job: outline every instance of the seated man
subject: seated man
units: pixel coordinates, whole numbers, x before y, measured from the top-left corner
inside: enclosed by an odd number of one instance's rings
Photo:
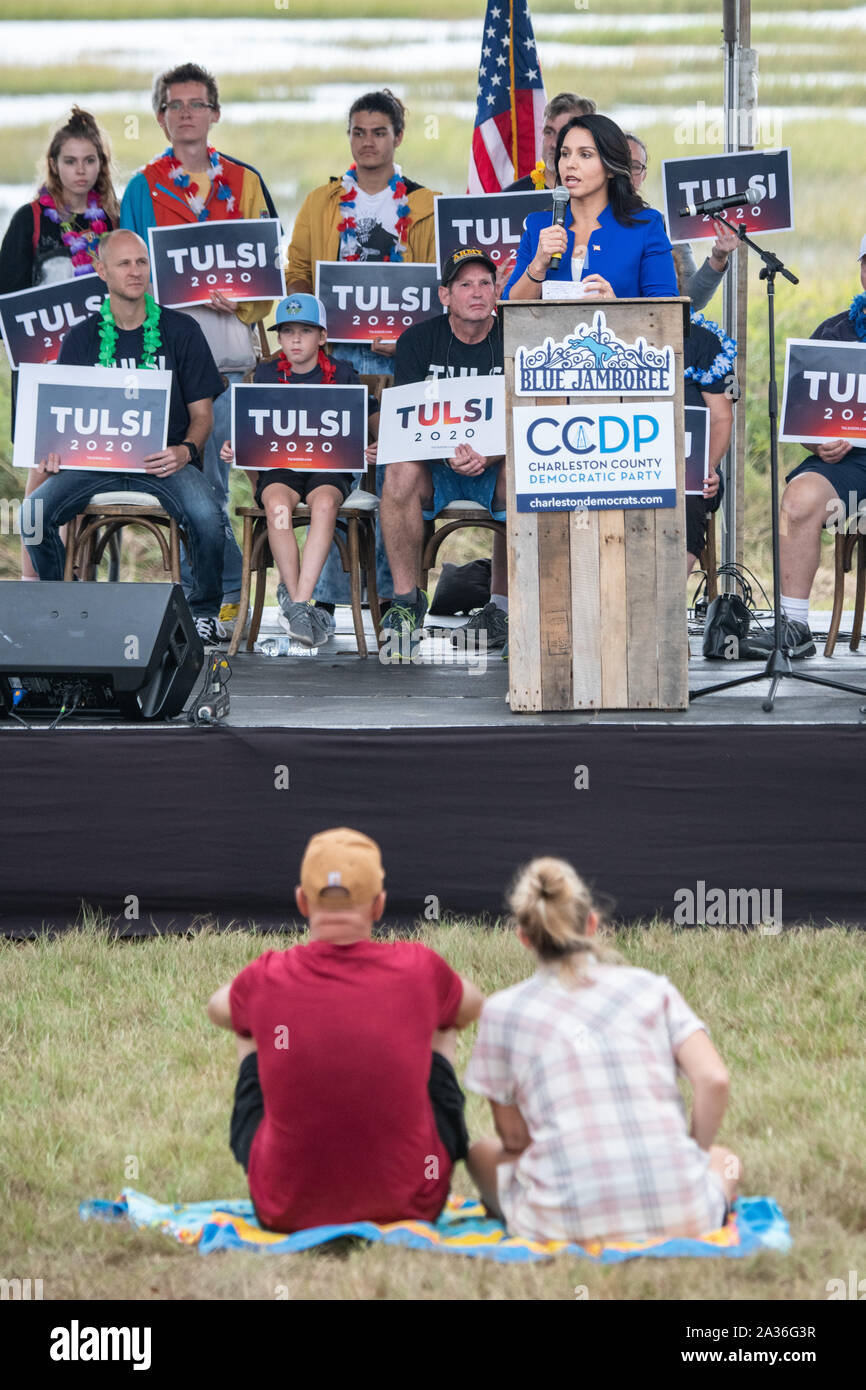
[[[796,658],[814,655],[815,647],[809,624],[809,596],[820,561],[822,528],[844,508],[848,517],[857,511],[866,494],[866,447],[855,446],[849,441],[840,439],[815,442],[813,452],[785,478],[788,484],[782,496],[780,508],[780,563],[781,605],[786,622],[783,626],[783,642]],[[865,295],[858,294],[850,307],[823,321],[810,336],[815,339],[844,342],[866,341]],[[859,258],[861,285],[866,292],[866,235],[861,242]],[[749,642],[769,648],[772,644],[772,634],[750,633]]]
[[[61,457],[55,453],[37,463],[38,469],[51,476],[22,503],[22,535],[42,535],[41,543],[25,542],[40,580],[62,580],[65,556],[58,529],[81,512],[95,493],[120,490],[149,493],[178,521],[188,536],[194,583],[188,598],[199,634],[207,645],[217,643],[227,636],[218,619],[221,599],[223,541],[220,510],[214,492],[201,473],[201,452],[212,428],[212,402],[224,387],[200,327],[184,314],[157,305],[145,291],[149,280],[149,260],[144,241],[133,232],[118,229],[102,238],[97,269],[110,291],[100,311],[71,329],[64,339],[58,360],[61,365],[89,367],[105,364],[126,369],[155,368],[172,372],[166,449],[148,457],[146,472],[109,473],[70,469],[60,472]]]
[[[344,827],[314,835],[305,852],[295,899],[310,928],[310,940],[281,952],[267,951],[211,997],[206,1010],[213,1024],[235,1030],[240,1067],[229,1139],[234,1155],[247,1172],[251,1197],[262,1226],[284,1232],[363,1219],[384,1223],[407,1219],[436,1220],[447,1199],[453,1162],[468,1155],[463,1096],[454,1071],[456,1033],[480,1016],[483,995],[420,942],[373,942],[371,929],[385,909],[384,874],[378,845],[359,832]]]
[[[397,462],[387,465],[380,509],[380,521],[394,583],[394,602],[383,619],[383,641],[393,632],[409,634],[423,626],[428,597],[418,589],[425,521],[431,521],[452,501],[467,499],[482,503],[497,520],[505,520],[505,479],[501,458],[484,458],[468,445],[460,445],[451,459]],[[398,340],[395,363],[395,387],[432,378],[503,374],[502,324],[494,314],[496,266],[486,252],[470,246],[453,254],[444,265],[438,296],[448,312],[407,328]],[[507,595],[506,550],[499,535],[494,544],[490,603],[472,617],[466,627],[486,633],[487,648],[503,647],[507,639]]]

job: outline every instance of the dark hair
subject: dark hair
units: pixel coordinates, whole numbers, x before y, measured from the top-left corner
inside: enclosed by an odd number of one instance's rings
[[[206,86],[208,102],[215,108],[219,109],[219,98],[216,80],[210,72],[195,63],[184,63],[156,77],[152,88],[152,104],[155,114],[159,115],[165,108],[167,100],[167,90],[170,85],[189,83],[197,83]]]
[[[610,177],[608,194],[610,207],[617,222],[625,227],[643,223],[645,219],[635,218],[632,213],[649,205],[634,191],[631,179],[631,155],[625,135],[618,125],[608,117],[598,114],[572,118],[559,132],[555,155],[556,182],[560,183],[559,166],[563,144],[568,133],[577,128],[583,128],[592,136],[603,166]]]
[[[570,112],[577,114],[594,114],[597,109],[596,103],[593,99],[584,97],[572,92],[564,92],[553,97],[547,105],[544,112],[544,121],[555,118]]]
[[[76,105],[72,109],[69,118],[53,135],[46,156],[43,182],[58,208],[65,208],[65,199],[59,176],[54,166],[65,143],[73,138],[91,142],[97,153],[99,164],[99,173],[93,190],[98,196],[100,205],[115,225],[119,219],[119,210],[111,176],[111,153],[107,138],[91,114]]]
[[[387,88],[380,91],[370,92],[355,100],[349,111],[348,122],[350,127],[353,116],[360,111],[365,111],[379,113],[387,116],[392,125],[395,135],[402,134],[405,124],[406,109],[403,103]]]

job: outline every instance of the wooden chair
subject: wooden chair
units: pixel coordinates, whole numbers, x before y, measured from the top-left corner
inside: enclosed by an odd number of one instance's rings
[[[377,636],[381,624],[376,577],[376,521],[378,502],[375,492],[375,466],[370,466],[363,477],[363,487],[352,492],[338,510],[334,539],[344,570],[349,576],[354,631],[359,657],[366,658],[368,654],[362,607],[362,569],[366,574],[368,603]],[[240,614],[245,615],[249,608],[253,572],[256,578],[256,588],[245,650],[252,652],[259,633],[267,586],[267,569],[274,563],[268,542],[266,516],[263,508],[254,506],[236,508],[236,513],[243,521],[242,566],[242,587],[239,605]],[[360,379],[377,398],[393,378],[385,374],[362,375]],[[292,512],[292,529],[310,525],[310,508],[301,505]],[[231,656],[237,652],[241,640],[243,624],[238,620],[227,653]],[[248,372],[243,380],[252,381],[253,372]],[[340,523],[345,526],[346,534],[342,534]]]
[[[706,574],[706,597],[709,602],[718,597],[717,559],[715,525],[716,513],[710,513],[707,518],[706,545],[699,558],[699,564]]]
[[[486,529],[505,536],[506,532],[506,523],[493,518],[487,509],[483,504],[468,500],[460,500],[449,503],[435,520],[445,522],[429,535],[423,548],[421,567],[421,589],[427,589],[429,570],[435,566],[439,550],[450,534],[464,528],[471,527]]]
[[[88,505],[68,524],[64,580],[73,580],[76,569],[81,579],[94,579],[104,553],[125,526],[134,525],[144,528],[155,537],[159,545],[164,568],[173,583],[180,583],[180,542],[186,543],[186,538],[177,521],[166,512],[152,494],[125,491],[106,491],[93,494]]]
[[[832,616],[823,654],[828,657],[833,655],[841,622],[845,593],[845,575],[851,572],[855,548],[857,552],[857,562],[854,612],[849,646],[852,651],[858,651],[862,630],[866,589],[866,533],[861,534],[859,527],[862,519],[860,512],[855,512],[848,520],[848,528],[844,533],[836,532],[834,548],[835,574]]]

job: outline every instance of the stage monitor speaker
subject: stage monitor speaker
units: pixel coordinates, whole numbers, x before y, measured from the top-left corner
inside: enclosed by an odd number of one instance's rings
[[[180,584],[155,583],[71,582],[7,582],[0,584],[0,713],[7,718],[11,709],[25,719],[30,715],[57,715],[62,709],[94,715],[116,715],[135,720],[168,719],[181,712],[204,664],[204,648]]]

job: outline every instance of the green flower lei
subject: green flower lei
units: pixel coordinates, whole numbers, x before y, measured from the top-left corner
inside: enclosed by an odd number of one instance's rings
[[[149,294],[145,294],[146,314],[143,326],[143,359],[140,365],[146,369],[156,368],[156,357],[161,346],[161,336],[159,331],[160,307]],[[98,365],[106,367],[116,367],[115,358],[118,330],[110,305],[110,299],[107,295],[102,303],[100,312]]]

